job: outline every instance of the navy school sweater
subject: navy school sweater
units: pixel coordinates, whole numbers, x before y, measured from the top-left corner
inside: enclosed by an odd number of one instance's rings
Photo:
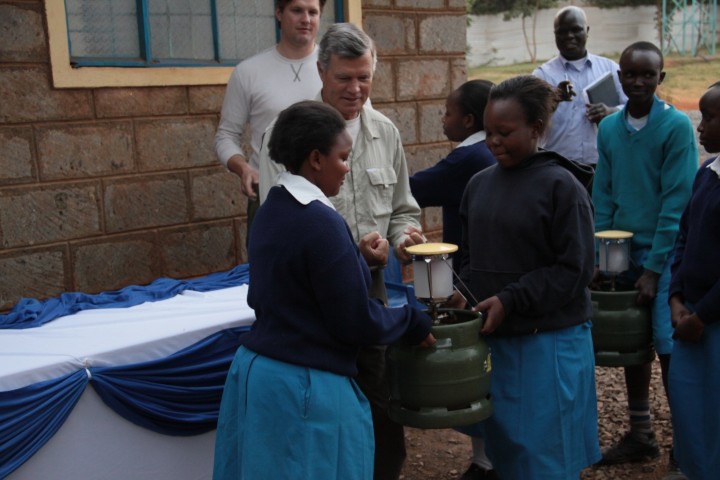
[[[704,163],[696,175],[690,200],[682,216],[675,252],[669,296],[681,292],[685,301],[694,304],[698,317],[706,324],[720,321],[720,247],[720,184],[720,179],[716,173],[707,167],[715,159],[711,159]]]
[[[250,280],[247,303],[255,310],[256,320],[244,343],[252,351],[281,361],[350,376],[357,375],[356,361],[359,346],[390,344],[402,339],[415,343],[421,342],[431,330],[431,319],[427,314],[407,306],[400,308],[387,308],[378,300],[369,298],[370,272],[355,243],[344,219],[334,210],[316,200],[303,206],[282,186],[272,188],[252,223],[249,246]]]

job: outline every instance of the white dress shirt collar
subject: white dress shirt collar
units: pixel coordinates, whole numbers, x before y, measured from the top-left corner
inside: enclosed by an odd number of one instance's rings
[[[295,175],[286,171],[279,174],[277,184],[285,187],[288,192],[301,204],[306,205],[315,200],[317,200],[335,210],[334,206],[318,187],[302,176]]]
[[[480,130],[472,134],[459,144],[456,148],[472,145],[480,142],[486,139],[486,134],[484,130]]]
[[[720,179],[720,155],[718,155],[715,159],[714,161],[707,165],[707,169],[708,168],[714,171],[718,176]]]

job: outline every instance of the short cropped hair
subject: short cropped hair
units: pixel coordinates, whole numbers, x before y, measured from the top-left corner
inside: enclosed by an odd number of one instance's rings
[[[285,7],[294,1],[295,0],[276,0],[276,8],[280,10],[281,11],[283,11]],[[320,9],[323,10],[326,3],[326,0],[319,0]]]
[[[479,130],[483,130],[484,126],[483,115],[489,96],[490,91],[494,84],[486,80],[471,80],[466,82],[456,89],[458,95],[457,99],[457,103],[463,115],[472,114],[475,120],[475,127]]]
[[[515,99],[520,105],[524,112],[528,124],[538,121],[542,122],[544,132],[549,128],[551,118],[559,102],[559,98],[555,88],[545,81],[532,75],[524,75],[508,79],[493,87],[490,92],[490,100]]]
[[[631,52],[638,51],[646,51],[655,52],[659,56],[660,62],[660,70],[662,71],[664,67],[664,58],[661,50],[654,44],[650,42],[644,41],[640,41],[632,44],[625,48],[621,54],[621,58],[627,54]]]
[[[585,12],[582,8],[573,5],[569,5],[560,9],[555,15],[554,22],[559,22],[560,18],[570,14],[574,15],[578,15],[584,22],[587,28],[587,16]]]
[[[276,9],[283,12],[286,7],[295,0],[276,0]],[[326,3],[326,0],[319,0],[320,14],[322,12]],[[276,27],[279,28],[281,27],[281,22],[276,19]]]
[[[346,123],[337,110],[330,106],[321,102],[313,101],[303,101],[294,104],[282,111],[275,122],[268,145],[269,157],[276,162],[282,164],[290,173],[298,173],[302,165],[315,149],[324,154],[328,154],[336,142],[338,137],[346,128]]]
[[[350,23],[337,23],[331,25],[323,36],[319,45],[318,62],[323,72],[328,70],[332,53],[343,59],[353,59],[361,57],[370,51],[372,55],[372,67],[374,72],[377,60],[376,48],[373,40],[363,31],[358,27]]]

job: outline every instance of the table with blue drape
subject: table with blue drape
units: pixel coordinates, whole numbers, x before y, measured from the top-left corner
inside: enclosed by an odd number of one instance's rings
[[[215,429],[226,374],[235,352],[254,319],[241,290],[249,281],[247,265],[241,265],[231,270],[192,280],[159,279],[147,286],[131,286],[115,291],[98,294],[69,293],[43,301],[23,299],[8,313],[0,316],[0,479],[8,476],[41,449],[61,427],[89,384],[106,405],[129,422],[165,435],[190,437]],[[79,352],[52,350],[57,342],[83,346]],[[32,352],[23,351],[23,345],[34,345]],[[145,329],[144,316],[152,317]],[[140,343],[132,346],[136,333]],[[97,337],[84,338],[86,332]],[[159,337],[172,337],[160,342]]]

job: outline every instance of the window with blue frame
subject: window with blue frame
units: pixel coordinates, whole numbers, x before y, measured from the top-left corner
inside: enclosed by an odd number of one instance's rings
[[[278,33],[275,17],[275,0],[65,0],[70,59],[73,66],[165,67],[176,66],[230,66],[275,44]],[[332,22],[343,21],[343,0],[328,0],[322,13],[321,34]]]

